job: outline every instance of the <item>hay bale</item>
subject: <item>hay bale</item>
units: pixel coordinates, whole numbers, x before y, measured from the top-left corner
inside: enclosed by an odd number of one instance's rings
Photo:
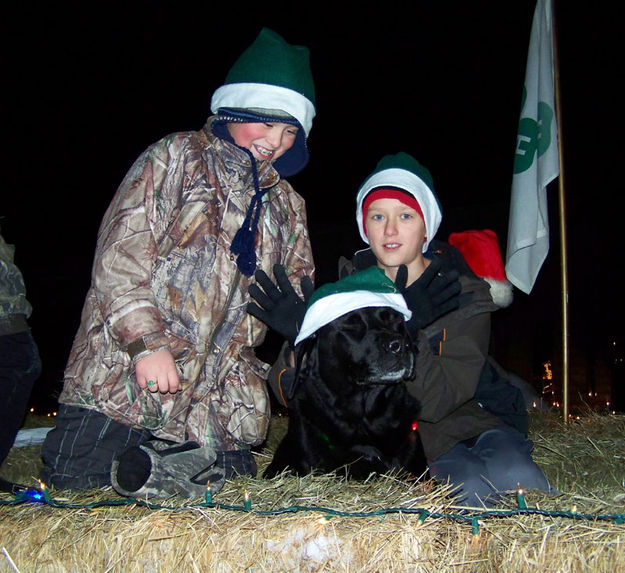
[[[514,494],[506,500],[499,515],[484,514],[479,520],[476,534],[467,512],[453,506],[446,489],[430,482],[419,483],[397,474],[371,478],[365,482],[351,482],[331,474],[299,477],[284,474],[270,480],[241,477],[226,482],[225,488],[213,497],[220,507],[209,507],[200,499],[191,504],[179,499],[164,500],[161,508],[146,508],[119,497],[110,487],[76,494],[50,492],[63,507],[38,504],[7,505],[13,498],[8,493],[0,496],[0,540],[6,554],[0,555],[0,571],[12,571],[7,554],[20,572],[121,571],[125,572],[190,571],[465,571],[478,572],[543,570],[548,571],[625,571],[625,524],[597,517],[623,513],[625,468],[622,457],[625,447],[625,418],[616,416],[589,417],[565,426],[554,415],[542,413],[532,420],[531,432],[536,445],[535,456],[560,494],[525,492],[528,507],[545,513],[519,513]],[[261,470],[268,464],[272,450],[265,448],[256,454]],[[252,511],[244,511],[243,491],[249,492]],[[122,505],[95,507],[110,500]],[[418,508],[428,512],[424,521],[419,519]],[[588,513],[597,518],[573,518]],[[22,480],[32,480],[29,471]],[[0,473],[6,477],[6,463]]]

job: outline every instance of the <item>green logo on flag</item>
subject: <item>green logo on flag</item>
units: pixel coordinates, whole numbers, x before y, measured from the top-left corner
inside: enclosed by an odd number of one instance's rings
[[[534,161],[534,156],[537,152],[539,158],[548,149],[551,144],[551,128],[554,116],[553,110],[546,102],[538,101],[537,112],[538,118],[534,119],[530,117],[522,117],[519,122],[517,140],[517,146],[515,153],[513,171],[515,175],[529,169]],[[526,97],[526,90],[524,86],[522,108],[523,108]]]

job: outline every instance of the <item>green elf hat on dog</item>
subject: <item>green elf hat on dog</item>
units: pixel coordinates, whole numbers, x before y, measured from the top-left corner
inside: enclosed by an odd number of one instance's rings
[[[430,242],[434,237],[440,225],[442,218],[442,211],[434,191],[433,180],[429,170],[407,153],[400,152],[394,155],[388,155],[382,158],[374,171],[361,186],[357,195],[356,219],[361,238],[369,245],[365,225],[366,211],[371,200],[377,198],[395,198],[412,207],[422,216],[425,226],[426,235],[422,251],[426,252]]]
[[[404,298],[391,279],[387,277],[383,270],[376,266],[372,266],[362,271],[354,273],[336,282],[323,285],[313,293],[308,303],[308,307],[298,335],[295,341],[296,345],[333,320],[354,310],[369,307],[389,307],[403,314],[406,321],[410,319],[412,314],[408,308]]]

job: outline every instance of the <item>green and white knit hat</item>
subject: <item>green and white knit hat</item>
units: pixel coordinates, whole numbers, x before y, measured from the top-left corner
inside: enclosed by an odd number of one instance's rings
[[[368,194],[377,189],[388,188],[399,189],[411,195],[416,200],[422,211],[426,230],[426,238],[422,251],[426,252],[430,242],[434,237],[440,225],[442,218],[442,211],[434,191],[433,180],[429,170],[407,153],[400,152],[394,155],[387,155],[379,161],[375,170],[364,182],[359,189],[356,200],[356,218],[361,238],[369,245],[369,241],[364,228],[363,205]]]
[[[214,92],[211,102],[211,111],[218,114],[220,109],[234,109],[285,112],[295,118],[308,136],[315,116],[315,93],[313,79],[309,61],[309,51],[307,47],[290,45],[277,33],[267,28],[263,28],[253,43],[244,51],[231,68],[223,85]]]
[[[407,322],[412,314],[406,304],[404,297],[398,290],[392,280],[387,277],[382,269],[376,266],[372,266],[362,271],[354,273],[336,282],[323,285],[313,293],[308,303],[308,307],[298,335],[295,341],[296,345],[333,320],[354,310],[369,307],[389,307],[403,314]]]

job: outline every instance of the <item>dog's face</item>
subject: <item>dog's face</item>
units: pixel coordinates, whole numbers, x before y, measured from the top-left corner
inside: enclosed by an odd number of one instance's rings
[[[342,395],[348,387],[353,385],[364,386],[379,384],[395,384],[413,378],[415,373],[415,362],[414,353],[403,315],[392,309],[384,307],[370,307],[353,311],[334,320],[317,332],[317,357],[319,374],[332,390]]]

